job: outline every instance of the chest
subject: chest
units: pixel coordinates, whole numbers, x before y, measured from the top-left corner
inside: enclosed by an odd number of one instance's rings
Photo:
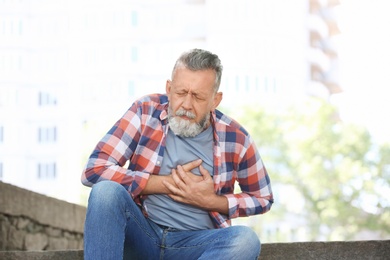
[[[160,170],[160,175],[171,171],[171,169],[175,169],[179,165],[183,165],[195,160],[200,159],[202,160],[202,165],[212,176],[214,173],[214,166],[213,139],[213,135],[211,127],[197,136],[192,138],[183,138],[174,134],[170,129],[166,137],[162,166]],[[191,172],[198,175],[201,175],[199,169],[200,168],[194,168]]]

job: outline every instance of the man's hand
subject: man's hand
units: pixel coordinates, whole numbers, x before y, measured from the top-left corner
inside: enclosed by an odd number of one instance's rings
[[[166,180],[162,182],[171,193],[169,195],[173,200],[191,205],[210,211],[217,211],[224,214],[228,214],[228,202],[226,197],[216,195],[214,189],[214,184],[209,172],[202,166],[200,161],[199,168],[201,175],[194,178],[194,174],[188,172],[188,166],[179,166],[175,169],[172,170],[172,177],[174,181],[174,185]],[[192,166],[196,164],[199,160],[197,160]]]
[[[204,180],[202,179],[204,179],[202,175],[197,175],[191,172],[193,169],[197,168],[202,165],[202,161],[201,159],[197,159],[199,160],[192,161],[184,165],[180,166],[178,166],[178,168],[181,167],[182,169],[189,178],[195,182],[199,182]],[[173,169],[171,173],[172,173],[172,179],[173,177],[173,171],[175,171],[175,169]]]
[[[176,185],[174,180],[172,174],[168,175],[150,175],[147,183],[145,189],[140,193],[144,195],[157,194],[168,194],[172,192],[166,187],[166,185],[162,183],[165,182],[172,184],[170,185]],[[192,161],[186,164],[181,166],[186,175],[190,178],[195,182],[199,182],[199,181],[203,180],[203,177],[194,174],[190,171],[200,166],[203,160],[199,159],[198,160]]]

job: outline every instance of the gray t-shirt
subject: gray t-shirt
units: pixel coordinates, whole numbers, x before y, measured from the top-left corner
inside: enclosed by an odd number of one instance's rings
[[[147,212],[150,219],[156,223],[165,226],[175,228],[181,230],[190,230],[213,229],[214,227],[207,211],[185,204],[172,200],[168,195],[156,194],[154,195],[148,195],[143,204]],[[183,165],[191,161],[199,159],[203,160],[202,166],[213,176],[213,132],[210,125],[207,129],[195,137],[191,138],[184,138],[177,136],[170,130],[168,132],[162,166],[159,173],[161,175],[170,175],[171,169],[175,168],[179,165]],[[191,171],[195,174],[200,175],[199,169],[197,168]]]

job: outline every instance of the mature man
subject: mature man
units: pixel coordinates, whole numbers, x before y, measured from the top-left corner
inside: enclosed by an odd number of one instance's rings
[[[238,217],[266,213],[271,207],[273,200],[269,177],[253,141],[247,132],[236,122],[216,109],[222,99],[222,93],[218,92],[222,73],[222,66],[218,56],[204,50],[194,49],[181,55],[174,66],[171,79],[166,81],[166,94],[148,95],[136,101],[99,142],[90,157],[82,176],[83,185],[92,186],[86,218],[84,239],[86,259],[256,259],[260,253],[260,242],[256,234],[248,227],[230,225],[230,219]],[[237,180],[241,189],[240,193],[234,194],[234,185]],[[128,169],[123,167],[129,160]]]

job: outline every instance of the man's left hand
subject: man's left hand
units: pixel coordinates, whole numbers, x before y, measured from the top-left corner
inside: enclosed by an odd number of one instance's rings
[[[184,203],[204,209],[210,211],[217,211],[224,214],[228,214],[228,203],[226,197],[215,194],[214,187],[214,183],[212,178],[207,170],[200,164],[199,170],[203,178],[199,181],[196,181],[191,178],[186,173],[182,166],[178,166],[177,169],[172,169],[172,176],[175,183],[177,187],[176,187],[168,182],[164,182],[164,184],[171,192],[171,194],[168,194],[173,200]]]

